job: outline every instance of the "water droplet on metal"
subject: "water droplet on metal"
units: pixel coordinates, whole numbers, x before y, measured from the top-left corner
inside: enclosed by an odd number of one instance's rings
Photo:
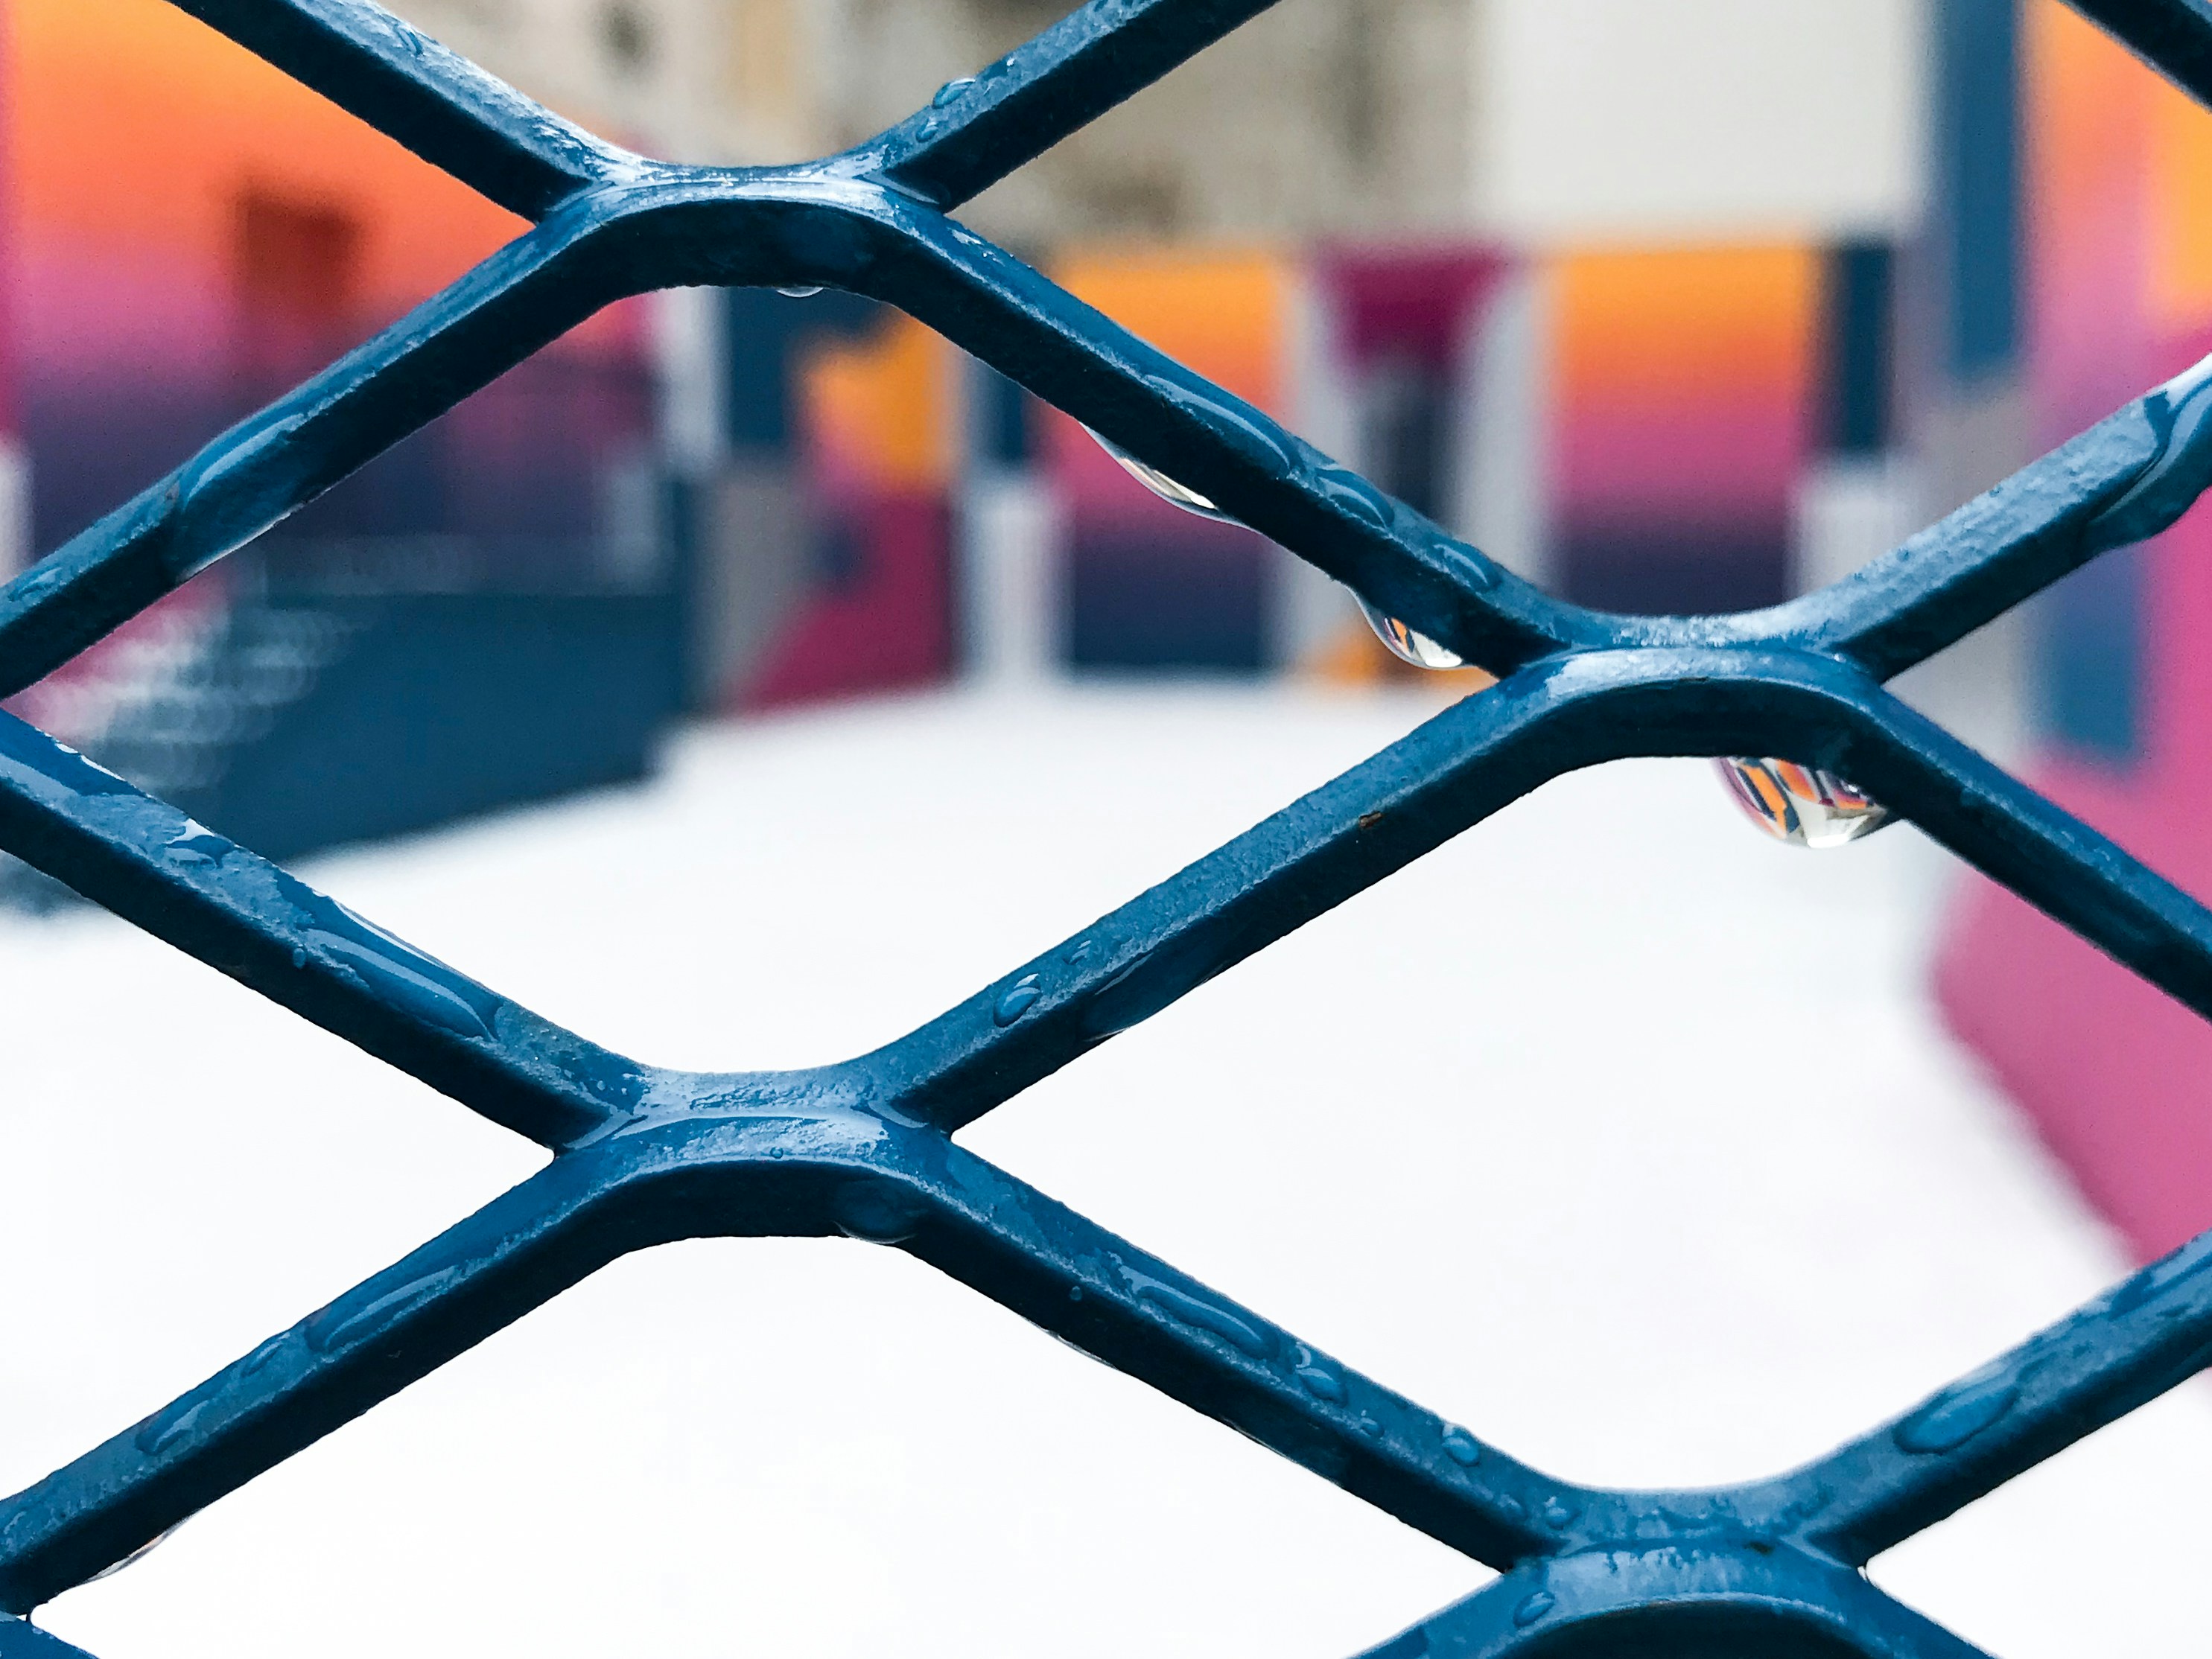
[[[374,1280],[313,1316],[306,1323],[305,1334],[308,1345],[318,1352],[327,1352],[372,1339],[460,1278],[463,1267],[457,1263],[422,1274],[381,1294],[369,1295],[377,1282]]]
[[[1555,1498],[1545,1505],[1542,1517],[1547,1525],[1556,1530],[1564,1529],[1575,1517],[1576,1510]]]
[[[1134,1295],[1181,1323],[1206,1332],[1255,1358],[1267,1359],[1273,1347],[1267,1335],[1237,1313],[1174,1285],[1124,1267],[1120,1270]]]
[[[2106,1300],[2110,1312],[2116,1316],[2128,1314],[2172,1286],[2212,1267],[2212,1232],[2207,1232],[2116,1286]]]
[[[496,994],[434,957],[378,927],[336,901],[300,884],[292,884],[289,896],[313,916],[318,925],[302,930],[306,943],[351,972],[381,1000],[421,1020],[467,1038],[490,1038],[501,1000]],[[305,952],[294,951],[295,966],[305,965]]]
[[[1205,425],[1217,440],[1231,448],[1252,465],[1273,476],[1288,478],[1301,471],[1302,462],[1288,446],[1284,434],[1261,412],[1204,382],[1188,383],[1172,376],[1153,374],[1144,376],[1146,387],[1164,401]]]
[[[1897,1443],[1905,1452],[1926,1455],[1949,1451],[1993,1425],[2010,1410],[2019,1391],[2019,1378],[2000,1363],[1961,1380],[1900,1422],[1893,1433]]]
[[[188,817],[184,829],[165,844],[164,852],[172,861],[191,866],[205,866],[219,862],[228,852],[235,849],[233,843]]]
[[[1556,1606],[1557,1598],[1548,1591],[1539,1590],[1523,1599],[1515,1608],[1513,1620],[1516,1627],[1525,1628],[1540,1620]]]
[[[1370,1438],[1380,1439],[1384,1437],[1385,1430],[1380,1422],[1370,1416],[1362,1415],[1356,1425],[1359,1432]]]
[[[1036,973],[1026,975],[1002,996],[994,1012],[994,1024],[1002,1029],[1012,1024],[1039,1000],[1042,994]]]
[[[1388,527],[1394,515],[1389,498],[1363,477],[1333,462],[1323,461],[1310,469],[1310,477],[1332,501],[1377,528]]]
[[[1335,1372],[1325,1366],[1310,1363],[1296,1367],[1295,1374],[1310,1393],[1321,1399],[1334,1403],[1340,1403],[1346,1399],[1346,1389],[1341,1379]]]
[[[1358,605],[1372,629],[1393,654],[1410,664],[1425,669],[1444,670],[1464,668],[1468,665],[1462,656],[1399,620],[1386,615],[1362,599]]]
[[[260,1344],[239,1363],[238,1369],[240,1376],[252,1376],[267,1365],[283,1348],[289,1333],[280,1333]]]
[[[1449,1426],[1443,1431],[1443,1447],[1448,1455],[1462,1466],[1472,1467],[1480,1461],[1480,1450],[1479,1444],[1466,1431],[1456,1426]]]
[[[1217,522],[1235,524],[1238,521],[1218,507],[1211,499],[1182,483],[1097,433],[1085,427],[1092,439],[1126,471],[1154,495],[1183,510]]]
[[[912,1237],[927,1209],[920,1197],[904,1187],[888,1182],[862,1180],[850,1182],[838,1191],[832,1208],[837,1226],[848,1237],[873,1243],[895,1244]]]
[[[775,290],[781,295],[794,299],[807,299],[817,295],[823,292],[823,284],[808,285],[781,286]]]
[[[161,1457],[193,1437],[210,1401],[204,1396],[186,1395],[146,1421],[134,1437],[134,1443],[142,1453],[150,1457]]]
[[[960,77],[945,82],[933,96],[932,106],[941,109],[953,102],[976,82],[975,77]]]
[[[1818,849],[1837,847],[1869,835],[1892,821],[1890,811],[1832,772],[1775,758],[1729,757],[1714,761],[1732,797],[1753,822],[1776,838],[1788,843]]]

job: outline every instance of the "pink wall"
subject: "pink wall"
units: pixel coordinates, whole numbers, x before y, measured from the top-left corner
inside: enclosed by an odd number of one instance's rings
[[[2030,380],[2040,440],[2053,444],[2212,351],[2212,228],[2199,223],[2212,197],[2212,118],[2053,0],[2039,0],[2029,13]],[[1936,970],[1936,993],[1952,1028],[1982,1055],[2094,1201],[2147,1260],[2212,1226],[2212,1027],[1993,884],[1974,878],[1950,915]],[[2212,512],[2202,504],[2142,553],[2134,753],[2101,756],[2051,744],[2027,769],[2030,781],[2155,870],[2194,894],[2212,896]],[[2047,638],[2045,666],[2077,641]]]

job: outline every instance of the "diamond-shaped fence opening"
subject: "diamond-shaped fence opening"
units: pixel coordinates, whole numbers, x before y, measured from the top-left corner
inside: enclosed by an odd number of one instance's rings
[[[0,695],[21,689],[611,300],[667,285],[832,285],[897,305],[1182,486],[1347,583],[1378,611],[1501,680],[901,1040],[844,1063],[793,1073],[687,1073],[640,1064],[550,1024],[16,720],[0,718],[0,844],[136,924],[557,1154],[540,1174],[0,1507],[0,1610],[26,1615],[620,1255],[682,1237],[848,1234],[900,1249],[1503,1574],[1376,1652],[1961,1655],[1973,1650],[1871,1585],[1862,1564],[2194,1373],[2212,1340],[2211,1234],[1899,1416],[1802,1469],[1720,1490],[1627,1492],[1559,1482],[1370,1380],[953,1144],[953,1130],[1561,772],[1631,755],[1778,755],[1841,775],[2191,1008],[2212,1015],[2212,913],[1882,690],[1881,686],[2094,556],[2162,530],[2212,481],[2212,363],[2163,385],[1843,582],[1769,611],[1726,617],[1606,616],[1553,599],[1111,323],[948,216],[958,204],[1252,15],[1268,0],[1095,0],[878,138],[817,162],[764,169],[670,166],[625,153],[563,122],[362,0],[178,0],[179,5],[534,224],[535,228],[380,335],[228,434],[0,592]],[[2212,9],[2197,0],[2075,0],[2195,94],[2212,97]],[[0,1655],[63,1649],[16,1616],[0,1620]]]

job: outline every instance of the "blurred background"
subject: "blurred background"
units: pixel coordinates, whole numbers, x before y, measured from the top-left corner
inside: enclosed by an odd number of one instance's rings
[[[894,310],[840,293],[685,290],[613,306],[15,700],[14,711],[543,1012],[647,1060],[719,1067],[824,1061],[885,1040],[1416,724],[1480,677],[1423,673],[1384,650],[1345,589],[1249,532],[1177,512],[1063,417]],[[1744,1478],[1820,1452],[2212,1221],[2212,1039],[2202,1024],[1901,827],[1818,856],[1762,842],[1700,763],[1649,762],[1565,780],[1005,1109],[963,1139],[1308,1335],[1565,1476],[1642,1483]],[[1620,611],[1733,611],[1832,581],[2212,349],[2212,119],[2056,0],[1289,0],[979,198],[961,216],[1087,301],[1556,593]],[[471,1649],[691,1652],[1356,1651],[1482,1581],[1477,1569],[896,1261],[843,1243],[687,1246],[626,1262],[202,1517],[142,1567],[57,1603],[54,1626],[104,1655]],[[0,0],[0,572],[21,569],[524,228],[160,0]],[[9,864],[0,871],[12,1230],[51,1265],[0,1293],[0,1486],[30,1481],[526,1174],[538,1156]],[[1058,17],[1056,0],[402,0],[409,20],[586,125],[647,152],[715,163],[789,161],[858,142]],[[2195,892],[2212,891],[2212,520],[2198,511],[1908,674],[1898,689]],[[2204,1652],[2201,1600],[2179,1594],[2212,1535],[2173,1480],[2212,1473],[2212,1405],[2193,1386],[1875,1565],[1876,1578],[2005,1654]]]

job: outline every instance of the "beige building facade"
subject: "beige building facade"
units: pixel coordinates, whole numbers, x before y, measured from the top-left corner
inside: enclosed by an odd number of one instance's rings
[[[986,194],[965,214],[982,229],[1025,247],[1100,238],[1481,237],[1518,246],[1898,233],[1917,215],[1922,175],[1925,0],[1285,0]],[[647,149],[690,160],[745,163],[794,160],[858,141],[922,105],[942,82],[975,70],[1064,15],[1061,0],[403,0],[416,24],[578,119]]]
[[[1547,579],[1546,402],[1554,381],[1548,270],[1587,250],[1911,240],[1925,210],[1932,0],[1279,0],[1279,3],[961,209],[962,218],[1033,262],[1100,243],[1477,250],[1519,269],[1452,355],[1440,517],[1532,576]],[[398,0],[414,21],[559,110],[623,143],[685,160],[741,164],[795,161],[861,142],[1066,14],[1066,0]],[[678,469],[732,496],[733,526],[797,521],[785,484],[725,443],[726,313],[711,295],[687,292],[659,299],[664,436]],[[1856,563],[1920,513],[1922,484],[1889,463],[1808,487],[1798,541],[1802,578]],[[1295,305],[1288,415],[1310,436],[1361,466],[1378,464],[1359,434],[1388,379],[1338,363],[1326,303]],[[1295,567],[1282,578],[1297,640],[1326,635],[1343,606]],[[732,550],[727,612],[797,556]]]

